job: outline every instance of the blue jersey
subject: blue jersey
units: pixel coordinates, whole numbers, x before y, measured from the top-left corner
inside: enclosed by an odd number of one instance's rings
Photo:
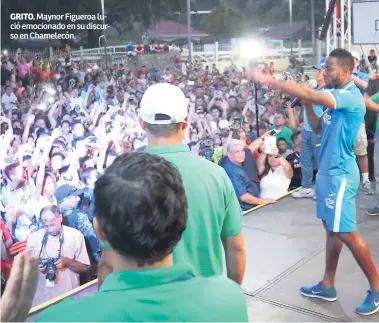
[[[346,174],[357,171],[357,167],[355,154],[353,150],[358,132],[361,125],[364,120],[366,109],[363,97],[358,87],[354,85],[354,82],[350,82],[341,89],[335,89],[330,91],[336,103],[336,109],[327,109],[322,118],[322,131],[320,152],[319,159],[319,173],[325,175],[337,175]]]

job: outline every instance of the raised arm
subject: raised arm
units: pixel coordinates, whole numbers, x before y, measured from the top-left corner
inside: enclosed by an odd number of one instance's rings
[[[317,91],[310,88],[309,87],[292,82],[282,81],[278,81],[269,76],[265,75],[261,71],[257,69],[253,69],[249,74],[249,79],[262,84],[266,84],[287,94],[298,98],[302,100],[310,102],[310,103],[320,105],[330,109],[336,109],[336,103],[332,95],[326,92]]]

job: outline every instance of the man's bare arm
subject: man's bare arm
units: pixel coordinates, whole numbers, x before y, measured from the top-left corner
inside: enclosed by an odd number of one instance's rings
[[[246,254],[244,246],[244,238],[242,232],[237,235],[233,237],[223,238],[222,240],[225,251],[225,257],[227,270],[227,274],[228,278],[234,281],[240,285],[242,284],[245,271],[246,263]]]
[[[324,106],[325,108],[334,109],[336,108],[336,104],[334,99],[332,95],[326,92],[314,90],[306,86],[298,84],[294,82],[278,81],[262,73],[261,71],[255,69],[249,73],[249,78],[254,81],[260,83],[266,84],[271,86],[272,88],[277,89],[287,94],[298,98],[302,100],[310,102],[310,103]]]

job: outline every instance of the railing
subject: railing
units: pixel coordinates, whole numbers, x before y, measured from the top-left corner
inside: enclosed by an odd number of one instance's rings
[[[217,42],[213,44],[192,44],[192,54],[194,59],[198,59],[209,62],[209,63],[227,59],[240,57],[240,52],[230,45],[222,44]],[[79,61],[85,60],[91,62],[98,62],[104,59],[104,47],[99,47],[97,48],[83,49],[71,51],[72,60]],[[107,54],[114,63],[122,61],[125,57],[126,51],[126,45],[119,45],[107,47]],[[283,58],[291,56],[291,49],[283,47],[282,48],[264,49],[262,58]],[[51,48],[47,48],[42,50],[25,50],[21,52],[24,54],[28,54],[31,56],[41,55],[43,57],[50,57],[58,55],[58,51]],[[295,47],[292,51],[292,55],[299,57],[314,55],[312,48],[299,48]],[[169,48],[172,55],[179,54],[182,59],[186,59],[188,56],[188,49],[184,47],[180,53],[179,47]],[[14,56],[16,52],[14,51],[9,51],[8,56]]]

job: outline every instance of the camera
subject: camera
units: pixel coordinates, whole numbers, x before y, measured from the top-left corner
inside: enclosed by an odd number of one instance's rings
[[[199,154],[201,156],[205,158],[210,161],[213,161],[213,155],[214,143],[213,139],[207,138],[203,140],[200,140],[199,145],[200,145]]]
[[[235,139],[240,139],[240,135],[239,132],[242,127],[243,123],[243,117],[234,117],[231,121],[231,130],[233,131],[233,135],[232,138]]]
[[[50,282],[54,282],[56,278],[56,268],[55,263],[58,259],[53,258],[49,257],[50,258],[40,259],[39,264],[45,266],[46,268],[46,279],[50,281]]]

